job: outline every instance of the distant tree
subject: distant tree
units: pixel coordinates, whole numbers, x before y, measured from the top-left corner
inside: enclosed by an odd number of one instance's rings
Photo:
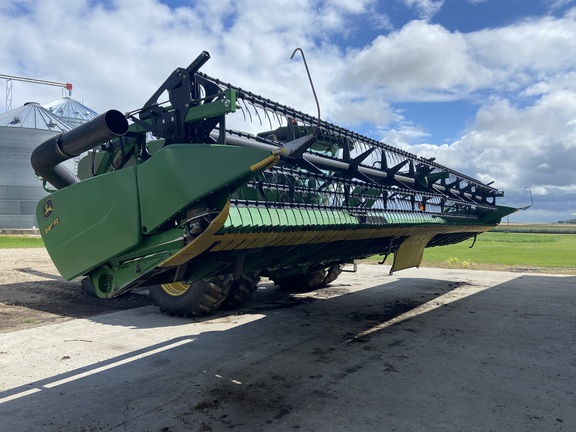
[[[572,219],[571,219],[559,221],[556,223],[563,224],[576,224],[576,218]]]

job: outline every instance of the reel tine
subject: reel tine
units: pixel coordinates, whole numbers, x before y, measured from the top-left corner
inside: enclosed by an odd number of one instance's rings
[[[268,110],[264,109],[264,112],[268,120],[270,127],[271,130],[273,130],[272,122],[269,114]]]
[[[260,124],[261,127],[263,124],[262,119],[260,115],[259,110],[255,103],[251,102],[250,103],[250,104],[253,108],[255,113],[258,117]]]
[[[278,126],[282,126],[283,125],[283,121],[282,117],[277,111],[273,111],[274,116],[275,115]]]
[[[248,106],[248,105],[244,99],[242,99],[242,101],[246,109],[246,111],[249,115],[250,117],[250,121],[252,124],[253,120],[252,115]]]
[[[242,106],[238,106],[238,109],[242,112],[243,118],[243,119],[246,123],[246,113],[243,107]]]

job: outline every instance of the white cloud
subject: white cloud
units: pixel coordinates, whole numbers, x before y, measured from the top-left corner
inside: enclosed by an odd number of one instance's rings
[[[503,28],[488,29],[468,34],[451,32],[440,26],[421,21],[414,21],[386,36],[381,36],[363,49],[348,53],[348,67],[333,79],[341,89],[352,82],[360,94],[368,93],[389,102],[410,101],[472,100],[480,107],[474,119],[461,138],[447,144],[431,143],[426,132],[413,124],[401,112],[381,135],[385,142],[426,157],[436,157],[439,162],[488,182],[495,180],[495,186],[507,191],[505,202],[514,205],[525,205],[528,187],[537,194],[541,205],[557,208],[549,213],[559,216],[555,220],[563,219],[561,213],[576,208],[576,105],[576,58],[565,53],[576,51],[576,14],[569,13],[559,18],[546,17],[519,22]],[[536,214],[541,218],[545,213],[543,208]],[[528,212],[518,217],[531,217]]]
[[[406,6],[417,10],[421,18],[427,20],[431,19],[435,15],[437,14],[444,4],[445,0],[401,0]]]
[[[242,2],[203,0],[188,3],[192,6],[171,9],[155,0],[109,1],[103,5],[87,0],[22,0],[0,4],[0,57],[1,73],[19,75],[74,83],[74,96],[98,112],[113,108],[127,111],[140,107],[176,66],[186,66],[203,50],[209,50],[213,59],[202,69],[209,74],[310,113],[317,112],[301,58],[289,59],[296,46],[304,49],[325,118],[344,125],[359,125],[387,131],[382,135],[389,142],[486,181],[496,180],[496,186],[507,191],[507,200],[524,200],[529,186],[545,205],[576,209],[575,175],[576,155],[576,57],[569,54],[576,51],[576,8],[559,17],[533,18],[504,27],[463,34],[426,21],[440,10],[444,1],[402,0],[405,5],[418,11],[422,18],[377,38],[362,48],[345,50],[334,43],[334,35],[343,38],[367,24],[386,29],[394,28],[388,17],[375,12],[377,1],[317,0],[247,0]],[[472,100],[480,109],[462,136],[447,143],[430,142],[431,137],[394,106],[396,102],[443,101],[448,100]],[[44,103],[60,98],[60,89],[14,83],[13,100],[14,108],[32,99]],[[558,1],[549,5],[559,8],[569,6],[569,2]]]
[[[327,6],[331,6],[348,13],[357,14],[365,12],[371,8],[376,2],[376,0],[358,0],[354,1],[344,0],[330,0],[326,1]]]
[[[462,138],[448,145],[438,146],[426,143],[411,145],[407,141],[394,143],[405,149],[426,157],[436,157],[438,162],[467,173],[485,182],[496,180],[495,187],[506,190],[511,205],[521,205],[526,195],[525,189],[530,188],[535,196],[539,196],[540,204],[549,205],[563,211],[567,208],[576,208],[576,174],[574,170],[576,163],[576,129],[571,119],[576,113],[576,91],[570,92],[557,92],[544,96],[528,107],[518,108],[506,100],[496,100],[479,111],[473,124]],[[548,197],[543,204],[542,197]],[[560,215],[554,220],[562,219]]]
[[[571,4],[575,4],[575,0],[546,0],[546,3],[550,5],[549,6],[551,10],[555,10],[563,8]]]
[[[477,88],[488,85],[493,79],[493,73],[478,63],[468,54],[469,47],[463,34],[450,32],[441,26],[420,21],[412,21],[399,30],[386,36],[380,36],[373,41],[371,45],[362,50],[349,52],[348,68],[341,70],[337,84],[343,85],[347,82],[361,84],[364,91],[375,88],[383,89],[385,97],[392,101],[397,100],[444,100],[458,98]]]
[[[486,106],[480,110],[472,127],[456,144],[466,155],[466,164],[477,167],[477,175],[485,174],[492,176],[507,187],[533,186],[539,184],[555,184],[559,186],[570,180],[576,180],[571,173],[576,159],[573,149],[574,128],[566,126],[566,118],[576,111],[576,104],[569,95],[552,94],[542,98],[534,105],[520,109],[513,106],[506,100],[495,101],[492,105]],[[559,176],[562,172],[569,177]],[[547,165],[554,170],[546,170]]]
[[[565,54],[576,51],[576,17],[566,16],[558,19],[548,18],[534,19],[498,29],[489,29],[467,34],[449,31],[442,26],[421,21],[412,21],[397,31],[377,37],[370,45],[362,49],[348,52],[347,66],[335,78],[336,85],[341,86],[352,82],[356,87],[360,82],[362,91],[379,90],[386,101],[439,101],[476,98],[476,92],[486,90],[493,92],[513,92],[521,96],[528,96],[545,93],[562,82],[566,85],[573,77],[576,66],[576,57]]]
[[[557,18],[548,17],[537,19],[532,19],[502,28],[482,30],[468,35],[466,39],[469,45],[470,52],[478,62],[494,69],[501,69],[511,76],[521,70],[540,73],[553,71],[576,65],[576,59],[572,56],[566,54],[576,49],[576,21],[572,17]]]

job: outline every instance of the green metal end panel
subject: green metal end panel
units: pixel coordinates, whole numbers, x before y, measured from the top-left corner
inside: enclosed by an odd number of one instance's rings
[[[220,145],[188,144],[172,144],[162,149],[153,157],[138,167],[138,180],[142,221],[142,231],[146,233],[152,232],[187,207],[213,193],[223,189],[234,189],[245,183],[256,173],[251,170],[251,166],[270,156],[270,152],[256,149]]]
[[[86,273],[97,266],[139,244],[141,240],[136,172],[135,167],[117,171],[85,180],[60,190],[41,200],[37,207],[36,213],[40,231],[49,254],[62,277],[68,280]]]
[[[482,222],[489,224],[496,224],[500,223],[502,218],[518,211],[518,209],[510,207],[502,206],[497,206],[497,210],[487,213],[482,216]]]

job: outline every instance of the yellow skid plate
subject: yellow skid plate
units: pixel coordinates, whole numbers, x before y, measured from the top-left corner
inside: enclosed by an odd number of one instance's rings
[[[394,260],[390,272],[392,272],[413,267],[418,267],[421,263],[423,256],[424,250],[429,241],[434,237],[435,233],[432,234],[412,236],[405,240],[394,254]]]

